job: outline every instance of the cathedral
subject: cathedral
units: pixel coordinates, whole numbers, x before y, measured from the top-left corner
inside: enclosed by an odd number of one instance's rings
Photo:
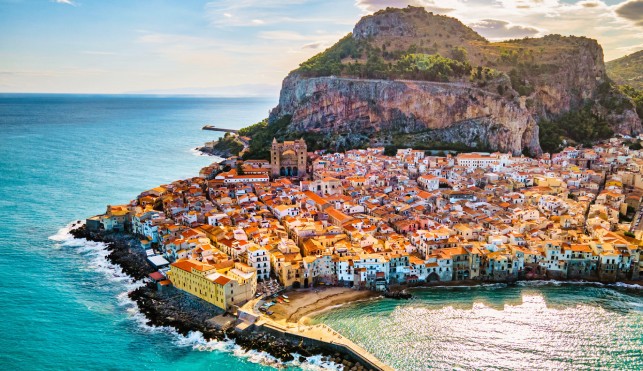
[[[306,143],[303,139],[292,141],[286,141],[280,143],[273,139],[271,150],[271,158],[270,160],[273,178],[284,176],[302,177],[306,175],[307,154],[307,147]]]

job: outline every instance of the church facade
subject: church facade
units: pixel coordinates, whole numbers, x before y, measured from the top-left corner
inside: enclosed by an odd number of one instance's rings
[[[285,141],[280,143],[273,139],[271,150],[271,155],[270,159],[272,176],[275,177],[286,176],[301,177],[306,175],[307,151],[307,147],[306,143],[303,139],[292,141]]]

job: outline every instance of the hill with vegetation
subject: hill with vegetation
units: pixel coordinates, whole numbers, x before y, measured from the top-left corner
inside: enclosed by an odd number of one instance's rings
[[[217,140],[206,144],[204,147],[198,148],[201,152],[225,158],[232,156],[238,156],[244,148],[244,143],[240,139],[238,135],[229,133],[226,132],[223,137],[221,137]]]
[[[635,89],[642,90],[643,88],[643,50],[639,51],[611,61],[606,63],[606,67],[608,75],[612,80],[621,85],[628,85]]]
[[[430,147],[436,145],[461,149],[489,149],[539,155],[543,139],[546,152],[560,148],[564,140],[581,143],[604,138],[614,133],[633,134],[642,130],[631,96],[622,93],[607,77],[602,49],[596,41],[588,38],[553,35],[491,43],[457,19],[428,12],[422,8],[408,7],[403,9],[388,8],[362,18],[351,33],[323,52],[305,61],[284,79],[278,106],[273,109],[267,122],[261,123],[262,130],[280,140],[304,137],[312,150],[321,147],[332,150],[342,150],[370,145]],[[248,156],[262,157],[272,138],[264,134],[255,134]],[[584,130],[576,132],[572,129],[580,122]]]

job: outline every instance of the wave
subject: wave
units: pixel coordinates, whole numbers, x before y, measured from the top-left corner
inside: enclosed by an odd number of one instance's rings
[[[551,286],[574,285],[582,285],[602,287],[620,288],[635,289],[643,289],[643,286],[638,284],[629,284],[620,282],[607,284],[599,282],[587,281],[570,281],[548,280],[534,280],[532,281],[520,281],[516,282],[517,285],[522,286],[528,287],[533,286]]]
[[[601,287],[605,287],[631,289],[643,289],[643,285],[637,284],[631,284],[619,282],[606,284],[605,283],[590,281],[572,281],[550,280],[522,280],[514,282],[517,286],[528,287],[551,286],[574,285],[583,285]],[[463,289],[486,288],[492,289],[499,288],[505,288],[509,286],[507,283],[478,283],[480,284],[464,285],[446,285],[424,286],[417,286],[409,288],[410,290],[421,289]]]
[[[72,236],[70,232],[75,229],[83,225],[85,222],[73,222],[64,227],[59,229],[56,234],[48,237],[47,239],[59,242],[68,241],[75,239],[73,235]]]
[[[278,368],[286,368],[297,367],[306,370],[341,370],[343,366],[329,361],[324,357],[320,355],[305,357],[303,362],[299,361],[300,355],[296,353],[291,354],[296,359],[284,363],[266,352],[254,350],[245,350],[230,339],[220,341],[214,340],[206,340],[203,336],[201,332],[191,332],[186,336],[179,335],[179,337],[175,342],[176,346],[187,347],[192,347],[192,349],[200,351],[217,351],[231,354],[250,362]]]
[[[190,151],[194,156],[201,157],[209,157],[213,158],[214,162],[218,163],[223,161],[226,159],[219,156],[214,155],[206,153],[201,151],[197,148],[191,148]]]
[[[619,283],[609,284],[608,286],[621,288],[634,289],[643,289],[643,285],[635,284],[630,284],[618,282]]]
[[[209,157],[210,155],[205,153],[201,151],[197,148],[191,148],[189,152],[198,157]]]
[[[56,242],[54,246],[58,248],[66,247],[71,248],[76,248],[76,252],[80,255],[84,257],[87,263],[86,268],[103,274],[109,281],[117,283],[122,283],[127,290],[131,291],[144,284],[144,281],[136,281],[124,272],[120,266],[112,263],[107,259],[109,252],[107,249],[108,245],[102,242],[91,241],[83,238],[75,238],[70,232],[84,224],[76,222],[59,229],[56,234],[49,237],[49,239]]]
[[[133,321],[143,331],[149,333],[163,333],[172,337],[175,345],[181,347],[191,347],[196,351],[218,351],[232,354],[237,357],[242,358],[250,362],[278,368],[298,367],[307,370],[341,370],[343,366],[328,361],[321,355],[308,357],[301,363],[298,354],[293,354],[295,360],[283,363],[268,353],[254,350],[245,350],[230,339],[221,341],[213,340],[206,340],[200,332],[191,332],[186,336],[179,333],[174,328],[167,326],[154,326],[148,324],[148,320],[138,307],[137,303],[129,297],[129,293],[145,284],[146,279],[137,281],[122,271],[121,267],[110,262],[107,258],[109,254],[107,243],[90,241],[83,238],[79,239],[74,237],[70,232],[74,229],[80,227],[83,223],[76,222],[59,229],[56,234],[50,236],[49,240],[53,241],[58,248],[66,247],[75,248],[77,253],[85,258],[87,262],[86,267],[105,276],[107,280],[111,281],[121,289],[115,298],[118,305],[127,314],[127,318]]]

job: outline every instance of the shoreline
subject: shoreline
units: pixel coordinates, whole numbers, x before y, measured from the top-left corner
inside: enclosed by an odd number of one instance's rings
[[[214,153],[214,151],[209,151],[204,147],[196,147],[192,149],[192,151],[195,155],[200,156],[215,157],[220,158],[223,160],[231,156],[226,156],[226,154],[224,153]]]
[[[272,321],[287,324],[304,324],[303,320],[313,314],[325,311],[337,306],[382,297],[382,294],[374,291],[366,290],[358,290],[342,287],[326,287],[318,289],[303,289],[287,291],[290,303],[280,303],[270,308],[275,313],[269,317]]]
[[[351,305],[359,303],[368,302],[384,299],[383,295],[376,295],[368,298],[358,299],[351,301],[342,303],[334,304],[324,307],[319,308],[313,311],[307,313],[299,318],[298,323],[309,325],[312,323],[314,317],[320,315],[333,309],[339,308],[345,306]]]
[[[200,332],[205,340],[226,341],[231,340],[244,350],[264,352],[284,363],[293,361],[297,355],[302,363],[309,357],[321,355],[323,361],[344,365],[356,365],[360,362],[348,352],[338,352],[336,348],[307,344],[267,331],[264,327],[253,325],[252,331],[238,332],[233,328],[221,329],[212,324],[207,320],[221,314],[216,308],[187,305],[186,303],[198,301],[173,287],[163,292],[158,292],[156,284],[147,279],[148,274],[157,270],[150,266],[142,249],[137,245],[138,239],[128,234],[100,233],[87,231],[82,222],[71,225],[69,233],[76,238],[84,238],[90,241],[105,243],[108,254],[106,259],[119,267],[134,281],[146,283],[126,294],[134,302],[149,326],[167,327],[175,329],[181,336],[190,336],[190,333]],[[290,306],[276,318],[261,316],[259,321],[271,322],[286,327],[311,324],[312,317],[341,306],[383,299],[382,293],[369,290],[358,290],[341,287],[325,287],[320,290],[303,289],[290,291],[286,294],[291,298]],[[637,289],[641,289],[640,281],[634,282],[602,282],[578,280],[539,279],[533,279],[507,282],[467,281],[456,281],[438,282],[414,286],[397,286],[394,291],[442,288],[500,286],[510,286],[533,282],[537,285],[555,284],[590,284]],[[311,296],[315,292],[319,297]]]
[[[321,356],[323,362],[355,366],[359,365],[359,361],[347,353],[340,354],[336,349],[319,346],[304,346],[302,343],[255,328],[256,331],[236,332],[234,327],[221,329],[207,320],[222,314],[219,309],[172,287],[164,292],[159,292],[155,283],[147,280],[147,275],[155,270],[146,261],[143,250],[130,244],[137,239],[128,234],[98,233],[87,231],[83,224],[77,222],[72,224],[69,232],[74,238],[105,243],[108,254],[106,259],[121,268],[133,281],[144,282],[143,285],[127,293],[128,297],[133,301],[149,326],[173,328],[179,334],[186,337],[195,332],[200,332],[205,340],[225,341],[232,340],[245,351],[265,352],[282,363],[294,361],[298,357],[297,361],[304,363],[307,357]]]
[[[489,287],[503,288],[517,286],[533,287],[550,285],[554,286],[567,285],[587,285],[599,287],[607,287],[636,290],[643,289],[643,283],[640,281],[620,281],[612,283],[606,283],[597,281],[581,280],[534,279],[528,279],[509,282],[491,282],[469,281],[452,281],[433,284],[412,286],[403,289],[410,292],[434,289],[482,288]],[[310,325],[314,317],[336,308],[360,303],[386,299],[386,297],[380,293],[371,291],[371,295],[356,296],[342,302],[342,298],[332,296],[325,299],[336,299],[329,302],[317,302],[296,310],[290,316],[284,323]],[[299,313],[301,309],[304,309],[302,313]],[[395,300],[406,300],[404,299],[392,299]],[[363,291],[356,291],[357,294]]]

